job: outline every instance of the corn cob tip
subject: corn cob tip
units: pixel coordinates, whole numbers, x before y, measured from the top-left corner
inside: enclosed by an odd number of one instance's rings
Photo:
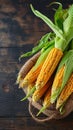
[[[55,103],[56,98],[54,98],[53,94],[50,99],[50,103],[52,104]]]
[[[38,95],[34,95],[33,93],[32,100],[33,102],[37,102],[38,100]]]
[[[51,103],[52,105],[55,101],[52,97],[50,101]]]
[[[57,110],[61,107],[62,103],[62,102],[61,99],[59,103],[57,99],[56,108]]]
[[[35,91],[35,87],[33,87],[30,91],[25,97],[20,100],[20,101],[24,101],[30,97],[34,92]]]
[[[19,87],[20,88],[22,88],[28,85],[28,80],[22,80],[22,82],[20,82]]]
[[[51,100],[50,101],[52,104],[55,103],[55,102],[57,99],[60,93],[60,89],[59,87],[56,91],[52,91],[51,94]]]
[[[19,84],[21,79],[21,76],[18,74],[16,81],[16,84]]]
[[[32,96],[32,100],[33,102],[37,102],[37,96]]]
[[[24,100],[28,99],[29,95],[26,95],[25,97],[20,100],[21,101],[26,101]]]
[[[36,89],[38,90],[40,87],[40,90],[43,84],[43,82],[42,82],[38,84],[36,84]]]
[[[43,106],[37,114],[36,116],[39,116],[46,108],[46,106]]]
[[[60,106],[60,104],[56,104],[56,110],[58,110]]]
[[[64,103],[61,107],[60,105],[59,111],[62,116],[65,112],[64,105],[65,105]]]
[[[40,85],[36,84],[36,89],[38,89]]]

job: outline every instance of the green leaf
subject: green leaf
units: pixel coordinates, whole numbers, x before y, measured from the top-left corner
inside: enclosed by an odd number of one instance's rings
[[[73,29],[73,4],[69,7],[68,11],[68,15],[63,24],[63,26],[64,32],[68,34],[70,31],[72,27]]]
[[[38,17],[40,18],[52,29],[57,36],[63,39],[64,39],[64,36],[62,30],[51,21],[51,20],[41,13],[33,8],[32,4],[30,4],[31,9],[34,14]]]
[[[53,47],[54,49],[54,45],[50,45],[50,46],[46,48],[47,49],[43,51],[43,54],[42,52],[38,59],[34,67],[35,70],[42,62],[44,62],[47,56],[51,50]]]
[[[62,105],[59,109],[61,115],[63,115],[65,112],[64,105],[66,104],[62,104]]]
[[[58,72],[63,65],[65,65],[65,69],[64,72],[62,83],[60,91],[62,91],[62,90],[67,82],[73,71],[73,50],[69,50],[71,51],[66,52],[65,56],[63,57],[59,65],[57,72],[58,74]]]
[[[34,86],[30,91],[25,97],[20,100],[23,101],[24,101],[30,97],[34,92],[36,88]]]
[[[57,69],[57,72],[55,73],[59,73],[58,72],[62,67],[63,66],[70,55],[70,53],[72,52],[69,51],[65,52],[63,58],[61,60]]]
[[[63,23],[62,25],[63,21],[62,14],[63,16],[62,11],[63,13],[62,9],[62,5],[61,2],[58,8],[55,13],[54,17],[55,23],[62,31],[63,27]]]
[[[39,116],[45,109],[46,111],[46,106],[43,106],[39,111],[36,116]]]
[[[72,39],[69,45],[69,49],[73,49],[73,39]]]
[[[73,71],[73,50],[72,50],[68,52],[69,56],[67,59],[65,63],[65,69],[62,83],[61,90],[62,92],[62,90],[66,84]]]
[[[39,42],[38,40],[38,45],[34,47],[33,48],[30,52],[25,53],[20,56],[19,59],[31,56],[37,52],[42,48],[48,44],[46,43],[54,37],[54,34],[50,32],[51,33],[48,33],[43,36],[42,37],[40,40]]]
[[[51,98],[51,103],[54,103],[58,97],[60,92],[60,86],[58,86],[58,87],[53,93],[52,91]]]
[[[55,42],[56,41],[52,40],[51,41],[47,43],[48,44],[41,49],[41,54],[47,50],[48,48],[53,47],[55,46]]]
[[[61,68],[61,67],[65,66],[64,74],[63,77],[61,86],[58,86],[57,89],[52,91],[51,99],[51,103],[54,103],[60,94],[67,82],[73,71],[73,50],[71,50],[67,52],[62,59],[57,70],[57,71],[56,75],[58,72]]]

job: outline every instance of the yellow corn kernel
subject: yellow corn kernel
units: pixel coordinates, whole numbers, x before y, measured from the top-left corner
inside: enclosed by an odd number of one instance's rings
[[[58,87],[60,87],[62,83],[64,72],[65,66],[61,67],[61,68],[56,75],[52,86],[52,93],[53,95],[54,91],[56,91]]]
[[[40,52],[39,52],[34,55],[28,60],[27,60],[21,68],[18,74],[16,83],[19,84],[21,81],[22,83],[22,81],[26,75],[35,64],[40,55]]]
[[[36,82],[33,83],[28,85],[27,90],[27,95],[28,95],[33,87],[34,87],[35,83]]]
[[[56,109],[58,109],[69,97],[73,92],[73,72],[69,79],[67,83],[61,93],[57,101],[56,105]]]
[[[63,53],[60,49],[54,48],[53,48],[48,55],[42,67],[37,79],[36,84],[36,89],[42,88],[47,82],[50,78],[51,76],[54,72],[59,62],[63,55]]]
[[[43,105],[46,109],[47,108],[49,107],[51,103],[50,103],[51,91],[51,86],[46,93],[44,98]]]
[[[44,95],[46,91],[52,84],[54,76],[51,76],[50,80],[47,82],[45,86],[41,88],[36,90],[33,95],[32,98],[32,100],[36,102],[37,101]]]
[[[21,88],[26,87],[24,86],[34,83],[32,82],[36,82],[34,81],[38,78],[37,77],[40,72],[42,65],[41,63],[38,68],[34,69],[34,67],[30,70],[26,76],[19,85]]]
[[[51,91],[51,85],[46,93],[45,98],[44,96],[43,106],[37,114],[37,116],[49,107],[51,103],[50,103]]]

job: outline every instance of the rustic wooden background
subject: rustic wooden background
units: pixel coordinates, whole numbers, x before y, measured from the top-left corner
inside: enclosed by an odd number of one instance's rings
[[[73,130],[73,113],[70,114],[66,119],[57,121],[53,121],[41,124],[34,121],[30,115],[29,116],[28,107],[28,101],[24,102],[20,102],[20,99],[24,96],[24,92],[23,91],[18,89],[18,85],[15,85],[17,74],[20,68],[27,59],[28,58],[23,59],[20,63],[18,59],[21,54],[31,49],[41,37],[43,35],[49,31],[50,31],[50,28],[43,22],[39,19],[34,16],[30,9],[30,8],[29,4],[32,3],[36,9],[37,9],[47,16],[49,16],[52,20],[53,18],[53,14],[54,12],[50,6],[49,10],[46,6],[47,5],[52,1],[50,0],[0,0],[0,130],[31,130],[29,129],[35,130],[41,130],[39,129],[46,130]],[[58,1],[63,3],[64,7],[68,7],[69,4],[72,4],[72,0],[63,0],[59,1],[59,0]]]

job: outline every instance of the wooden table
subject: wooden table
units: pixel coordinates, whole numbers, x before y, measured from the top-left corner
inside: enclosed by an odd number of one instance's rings
[[[24,93],[21,89],[18,89],[18,85],[15,84],[17,75],[19,70],[23,64],[27,59],[28,58],[23,59],[20,63],[18,59],[21,54],[31,49],[41,37],[43,35],[49,31],[50,31],[49,27],[46,24],[36,17],[35,17],[30,9],[29,4],[32,3],[33,3],[34,7],[39,10],[43,13],[50,17],[52,20],[53,16],[53,12],[50,6],[50,9],[46,8],[46,5],[50,3],[52,1],[50,0],[25,0],[0,0],[0,130],[35,130],[61,130],[73,130],[73,113],[70,114],[67,118],[63,120],[53,121],[41,124],[33,120],[28,111],[28,101],[22,102],[19,100],[26,95]],[[67,0],[66,3],[63,1],[65,7],[69,4],[73,3],[72,2]]]

